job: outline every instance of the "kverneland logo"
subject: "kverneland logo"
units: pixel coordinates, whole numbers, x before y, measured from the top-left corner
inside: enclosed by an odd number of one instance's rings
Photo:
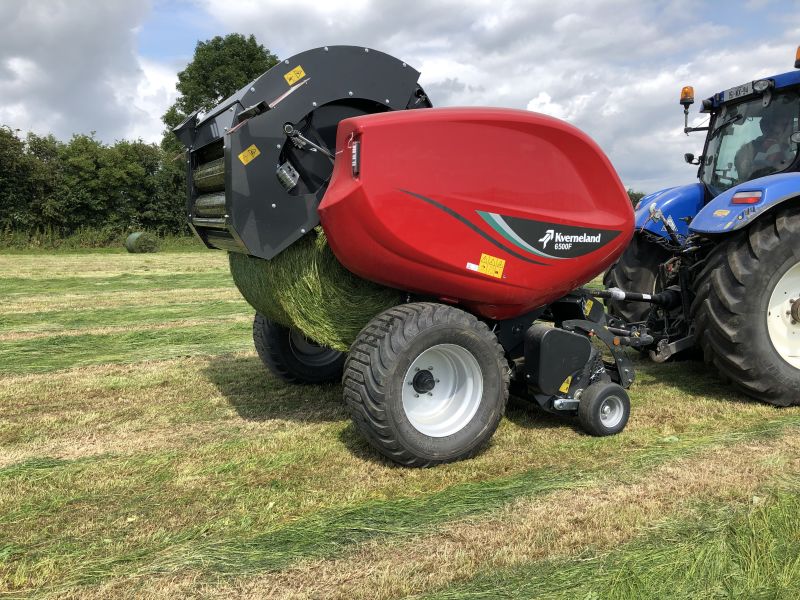
[[[571,248],[573,243],[601,243],[601,233],[595,234],[589,234],[585,233],[574,235],[566,235],[549,228],[543,237],[538,240],[546,250],[548,242],[554,241],[554,249],[559,250],[566,250]]]

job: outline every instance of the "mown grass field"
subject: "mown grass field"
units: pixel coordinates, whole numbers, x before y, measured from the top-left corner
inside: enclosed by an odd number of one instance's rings
[[[423,471],[397,468],[379,459],[352,429],[341,404],[339,386],[289,387],[266,374],[251,347],[251,312],[231,283],[224,253],[194,252],[135,256],[115,253],[0,255],[0,597],[170,598],[175,597],[329,598],[704,598],[731,597],[797,598],[800,588],[800,409],[778,410],[743,399],[698,363],[639,364],[639,378],[632,390],[633,416],[624,434],[610,439],[590,439],[571,422],[513,404],[488,449],[473,460]]]

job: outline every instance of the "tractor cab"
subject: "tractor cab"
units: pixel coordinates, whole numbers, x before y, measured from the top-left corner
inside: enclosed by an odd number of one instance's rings
[[[703,154],[696,158],[691,154],[684,155],[687,162],[699,165],[698,177],[705,189],[707,200],[713,198],[733,187],[747,181],[774,174],[800,170],[800,70],[758,80],[728,89],[702,101],[702,112],[710,113],[710,124],[706,127],[688,127],[688,108],[693,102],[693,90],[690,85],[682,88],[680,103],[684,106],[685,132],[707,131]]]

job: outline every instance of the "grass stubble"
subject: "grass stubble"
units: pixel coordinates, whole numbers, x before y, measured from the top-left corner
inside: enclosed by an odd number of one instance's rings
[[[712,556],[727,526],[754,533],[739,546],[743,553],[784,534],[748,526],[785,513],[786,495],[775,482],[797,476],[797,409],[782,411],[736,398],[699,364],[643,365],[633,391],[634,417],[624,435],[599,441],[579,433],[572,422],[513,407],[488,450],[472,461],[421,471],[398,469],[378,459],[349,426],[336,386],[289,387],[267,376],[250,349],[248,313],[226,276],[224,255],[196,253],[176,260],[168,254],[147,256],[147,269],[124,256],[91,255],[85,268],[76,255],[44,256],[37,271],[19,277],[19,263],[36,262],[26,256],[0,257],[0,302],[0,544],[0,594],[125,597],[172,595],[385,598],[427,593],[452,598],[490,597],[493,589],[511,597],[588,593],[621,597],[625,560],[648,574],[658,565],[643,559],[650,552],[682,567],[656,573],[685,581],[684,570],[704,574],[701,566],[682,563],[660,543],[663,531],[684,531]],[[719,561],[716,571],[740,582],[730,589],[750,590],[755,583],[791,590],[793,570],[766,570],[762,581]],[[638,589],[658,593],[648,575]],[[747,507],[754,494],[762,495],[765,503]],[[197,271],[188,258],[199,257]]]

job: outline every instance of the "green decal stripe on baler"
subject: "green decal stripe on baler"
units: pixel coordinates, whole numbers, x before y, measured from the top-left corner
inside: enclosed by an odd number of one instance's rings
[[[483,231],[476,225],[452,209],[432,199],[417,193],[402,189],[398,190],[402,192],[427,203],[439,209],[453,217],[468,227],[494,245],[503,250],[511,255],[524,261],[543,266],[551,266],[546,263],[539,262],[519,254],[515,251],[507,247],[496,240]]]
[[[557,259],[561,260],[561,257],[555,257],[542,252],[531,246],[520,237],[504,220],[501,215],[477,210],[478,215],[498,233],[508,241],[512,243],[521,249],[526,251],[546,258]]]

